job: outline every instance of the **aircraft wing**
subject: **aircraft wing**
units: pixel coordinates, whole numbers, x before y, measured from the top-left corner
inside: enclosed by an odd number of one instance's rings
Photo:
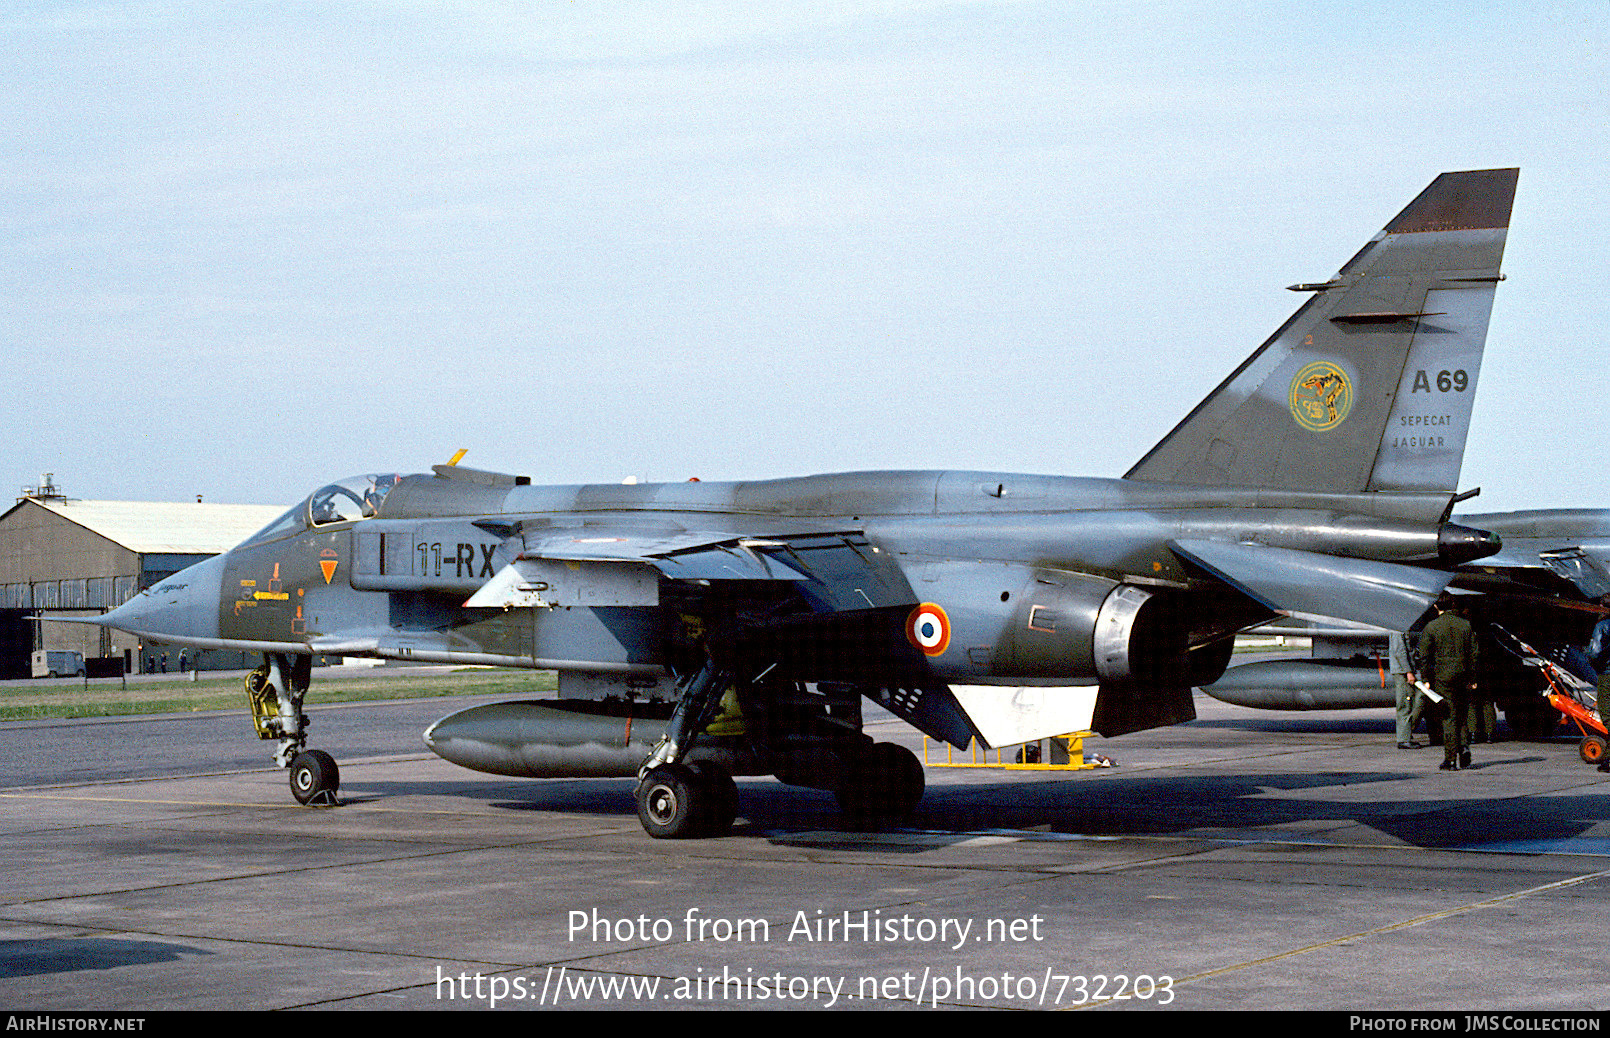
[[[708,531],[654,532],[592,527],[524,533],[513,559],[464,604],[472,608],[578,605],[657,605],[660,577],[703,583],[726,581],[790,581],[815,612],[833,613],[916,604],[916,598],[898,565],[859,531],[808,531],[769,536],[744,536]]]
[[[1450,582],[1453,574],[1437,570],[1250,544],[1194,539],[1170,540],[1169,547],[1183,559],[1237,589],[1275,612],[1336,618],[1401,630],[1409,630]]]

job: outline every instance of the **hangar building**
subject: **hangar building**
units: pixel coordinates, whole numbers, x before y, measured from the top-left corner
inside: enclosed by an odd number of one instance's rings
[[[0,516],[0,678],[29,677],[31,651],[64,650],[81,652],[86,660],[118,656],[132,673],[167,651],[170,670],[178,670],[177,650],[167,646],[146,650],[134,636],[86,624],[51,622],[51,616],[100,616],[177,571],[233,547],[283,514],[284,506],[77,500],[63,496],[45,475],[39,487],[26,488],[13,507]],[[240,653],[205,653],[204,667],[252,666]]]

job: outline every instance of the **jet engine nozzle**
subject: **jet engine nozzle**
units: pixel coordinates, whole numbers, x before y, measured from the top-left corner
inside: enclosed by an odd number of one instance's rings
[[[1498,553],[1502,548],[1502,540],[1498,534],[1453,523],[1444,523],[1438,533],[1438,560],[1446,565],[1455,565],[1488,557]]]

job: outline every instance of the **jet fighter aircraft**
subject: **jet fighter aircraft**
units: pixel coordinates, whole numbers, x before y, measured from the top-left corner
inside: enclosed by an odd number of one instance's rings
[[[102,621],[151,641],[262,652],[265,662],[247,681],[261,735],[275,739],[299,801],[333,797],[339,776],[328,754],[307,748],[302,706],[314,654],[559,670],[560,700],[474,707],[437,722],[425,739],[444,758],[503,775],[638,774],[639,820],[657,838],[720,834],[734,819],[737,773],[835,791],[850,816],[907,812],[922,797],[922,766],[910,752],[862,734],[862,696],[953,745],[1010,743],[1085,728],[1110,736],[1193,719],[1192,690],[1224,672],[1236,632],[1279,615],[1315,615],[1409,628],[1450,580],[1452,567],[1499,551],[1498,536],[1451,522],[1464,445],[1518,172],[1506,169],[1442,174],[1330,279],[1291,286],[1309,297],[1298,311],[1120,480],[963,471],[858,472],[753,482],[556,486],[446,463],[425,474],[364,476],[328,484],[242,545],[144,590]]]

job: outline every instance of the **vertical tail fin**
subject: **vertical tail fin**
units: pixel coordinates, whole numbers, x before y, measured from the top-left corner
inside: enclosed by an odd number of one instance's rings
[[[1402,491],[1440,492],[1456,490],[1492,301],[1508,227],[1518,169],[1443,173],[1332,278],[1323,284],[1292,286],[1315,296],[1125,475],[1128,479],[1331,492]]]

